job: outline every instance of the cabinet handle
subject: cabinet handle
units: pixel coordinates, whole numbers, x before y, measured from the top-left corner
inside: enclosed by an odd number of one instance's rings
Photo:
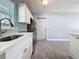
[[[23,51],[26,52],[27,48]]]

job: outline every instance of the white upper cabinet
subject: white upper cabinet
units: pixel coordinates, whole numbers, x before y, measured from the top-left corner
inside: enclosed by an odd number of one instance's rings
[[[30,18],[34,18],[33,17],[26,5],[27,4],[21,3],[18,5],[18,21],[21,22],[25,23],[30,24]]]

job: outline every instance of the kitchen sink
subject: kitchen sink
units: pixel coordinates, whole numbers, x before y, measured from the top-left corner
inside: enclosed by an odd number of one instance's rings
[[[2,42],[14,40],[24,35],[11,35],[13,36],[9,36],[1,38],[0,37],[0,42]]]

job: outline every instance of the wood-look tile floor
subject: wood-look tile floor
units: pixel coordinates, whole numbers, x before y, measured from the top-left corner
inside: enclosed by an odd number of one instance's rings
[[[34,46],[34,51],[31,59],[53,59],[52,57],[53,57],[53,53],[56,53],[56,50],[58,50],[57,53],[59,53],[60,54],[60,51],[62,51],[64,49],[66,50],[65,53],[67,53],[69,48],[69,42],[58,42],[57,41],[55,42],[53,41],[51,42],[51,41],[37,41],[37,43],[35,44],[35,46]],[[59,48],[59,51],[58,48],[55,47],[60,47],[60,45],[62,45],[61,49],[62,48],[62,50]],[[61,53],[64,54],[61,52]],[[64,48],[63,48],[64,47]],[[55,49],[56,49],[56,50]],[[52,50],[53,50],[53,51]],[[54,50],[55,50],[55,51]],[[69,59],[69,58],[68,59]]]

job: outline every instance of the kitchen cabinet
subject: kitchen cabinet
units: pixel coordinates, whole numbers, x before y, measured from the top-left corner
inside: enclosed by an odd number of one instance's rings
[[[0,59],[5,59],[5,53],[1,54],[3,55],[0,55]]]
[[[24,37],[22,41],[19,42],[7,49],[5,56],[7,56],[4,58],[9,59],[30,59],[32,52],[32,36],[28,36],[30,37]]]
[[[24,3],[19,3],[18,6],[18,22],[23,22],[29,24],[30,24],[30,18],[34,18],[33,17],[26,4]]]

